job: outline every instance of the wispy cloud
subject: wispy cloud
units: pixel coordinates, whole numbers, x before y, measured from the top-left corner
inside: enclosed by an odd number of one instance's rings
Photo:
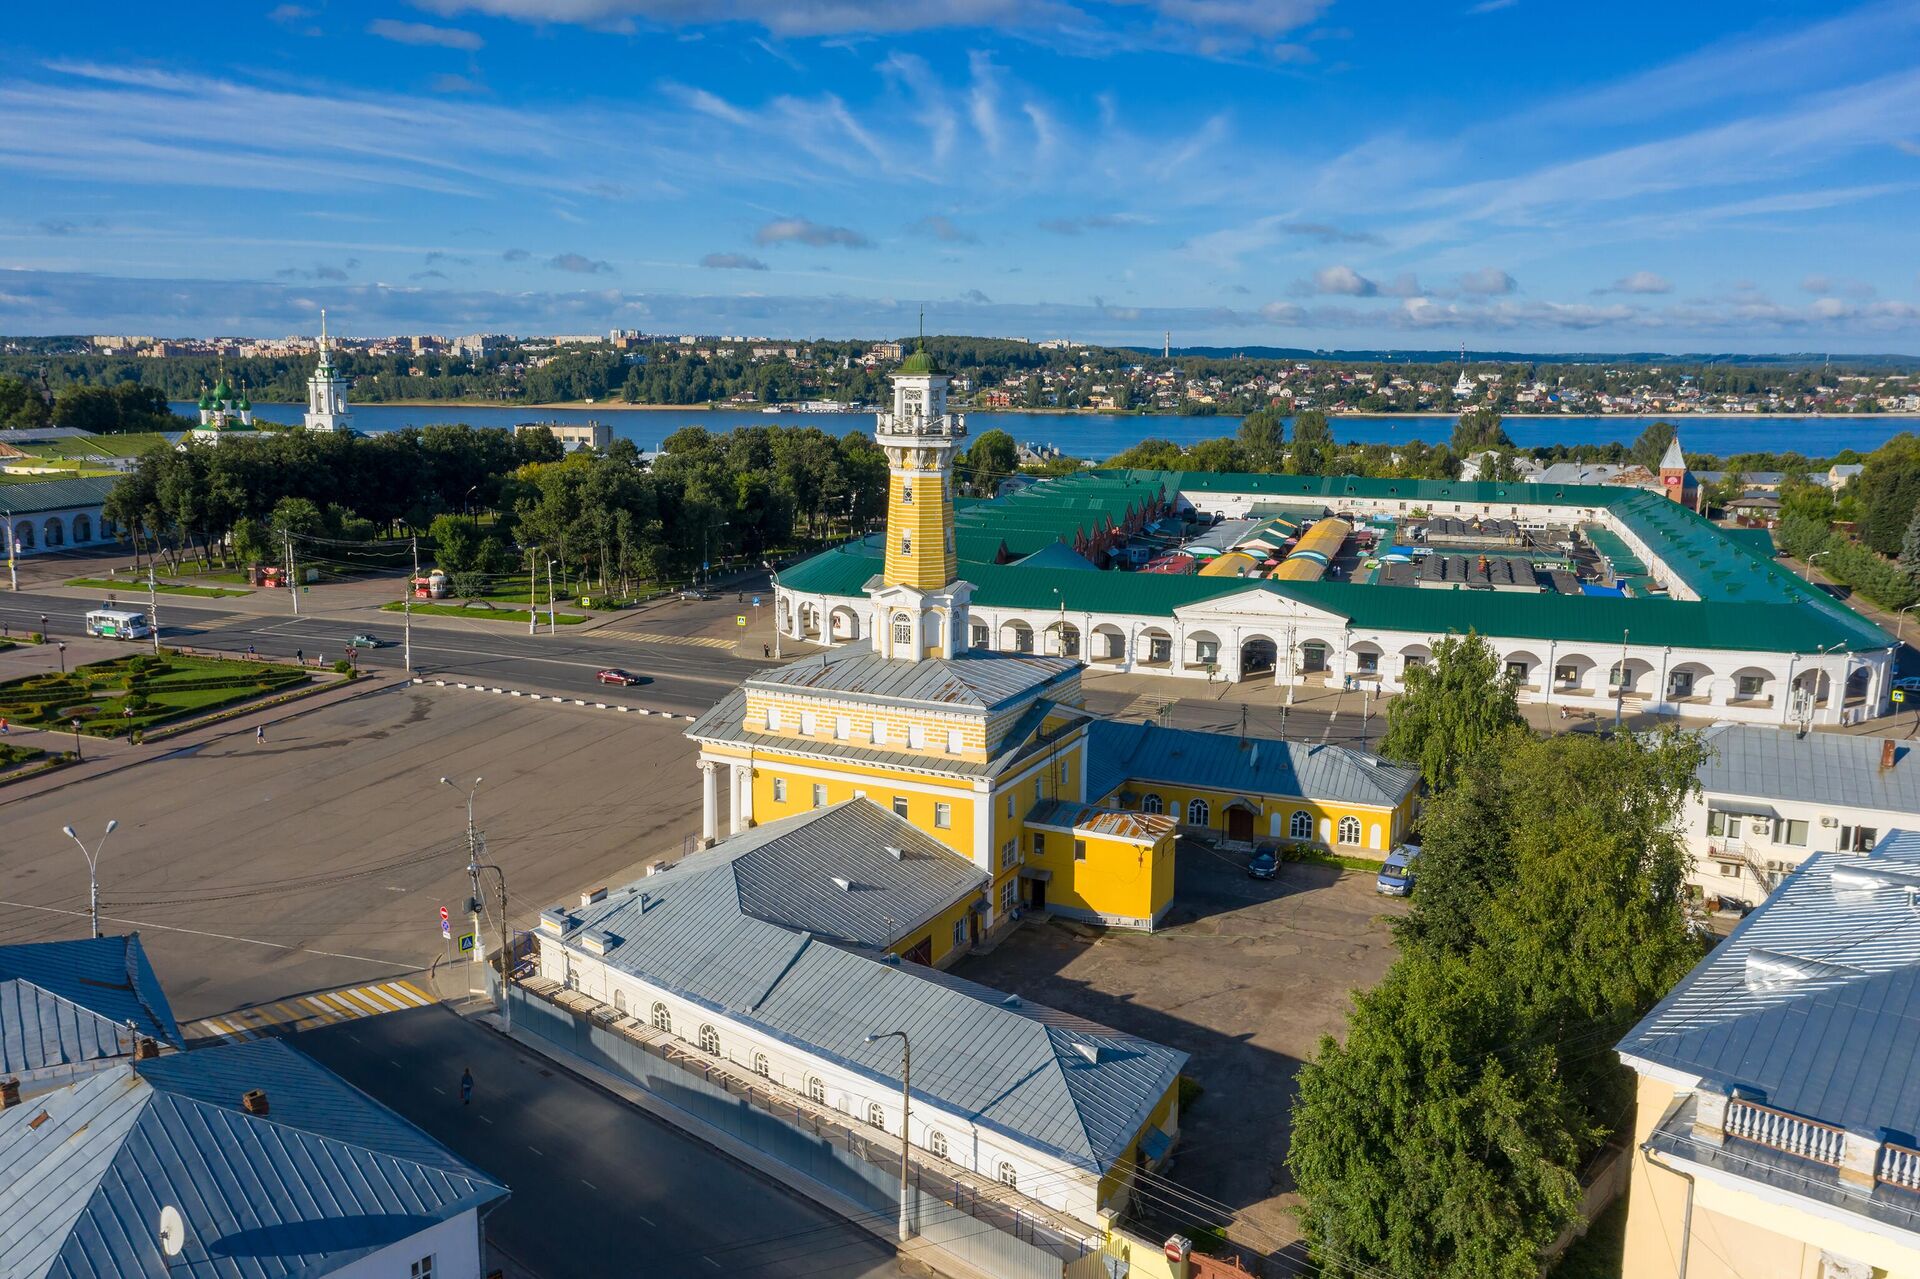
[[[923,217],[912,225],[911,230],[943,242],[955,244],[973,244],[979,242],[976,235],[958,226],[948,217],[936,214]]]
[[[1615,280],[1609,287],[1593,290],[1596,294],[1609,292],[1625,294],[1652,295],[1672,293],[1673,285],[1667,278],[1649,270],[1639,270]]]
[[[1513,293],[1517,287],[1514,277],[1504,271],[1489,267],[1463,273],[1456,281],[1461,292],[1478,295],[1495,296]]]
[[[1037,225],[1042,229],[1056,234],[1074,236],[1093,230],[1129,229],[1150,225],[1153,220],[1147,215],[1123,212],[1112,212],[1069,217],[1054,217],[1041,220]]]
[[[370,21],[366,28],[367,33],[388,41],[415,46],[431,46],[472,52],[484,47],[484,40],[478,34],[457,28],[440,27],[422,23],[383,18]]]
[[[767,263],[747,255],[729,252],[723,253],[716,252],[705,255],[700,261],[700,267],[711,269],[731,269],[757,271],[765,271],[769,269]]]
[[[755,242],[762,245],[797,243],[815,247],[872,248],[872,242],[865,234],[847,227],[817,223],[802,217],[786,217],[772,220],[762,225],[755,233]]]
[[[552,269],[579,274],[595,274],[610,273],[614,270],[608,261],[593,259],[575,252],[565,252],[548,259],[547,265]]]

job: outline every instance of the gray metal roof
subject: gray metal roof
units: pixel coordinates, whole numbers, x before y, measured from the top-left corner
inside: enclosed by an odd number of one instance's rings
[[[674,865],[674,878],[708,874],[731,878],[739,909],[749,916],[831,939],[885,949],[949,907],[991,883],[991,876],[957,853],[869,799],[857,798],[753,828]],[[603,921],[594,926],[619,934],[626,923],[640,918],[637,898],[610,910],[582,915]]]
[[[1910,1134],[1920,1130],[1920,915],[1911,904],[1912,885],[1920,883],[1920,832],[1894,832],[1865,857],[1823,852],[1808,860],[1617,1044],[1619,1052],[1730,1087],[1739,1086],[1776,1108],[1867,1133],[1883,1127]]]
[[[969,650],[952,659],[893,659],[881,657],[864,647],[850,645],[810,656],[783,667],[758,672],[745,680],[745,687],[787,692],[812,692],[852,698],[914,704],[934,709],[971,708],[989,710],[1035,695],[1079,670],[1077,659],[997,653]]]
[[[13,515],[29,514],[73,508],[94,508],[102,505],[119,479],[118,475],[25,481],[18,483],[0,483],[0,511]]]
[[[747,914],[733,874],[689,872],[685,866],[629,885],[619,896],[575,916],[564,943],[590,962],[595,956],[580,944],[588,933],[603,935],[605,963],[865,1075],[887,1090],[898,1089],[899,1052],[894,1044],[865,1044],[866,1034],[905,1029],[914,1044],[916,1095],[1083,1167],[1105,1171],[1117,1161],[1179,1073],[1187,1055],[923,967],[813,937],[800,926],[786,926]]]
[[[136,934],[130,934],[0,947],[0,1076],[78,1067],[132,1053],[135,1036],[146,1036],[179,1049],[184,1046],[183,1037]]]
[[[1893,768],[1880,768],[1884,738],[1815,732],[1800,736],[1774,727],[1722,724],[1700,734],[1710,753],[1695,774],[1705,796],[1727,795],[1769,800],[1802,802],[1915,815],[1914,825],[1920,828],[1920,756],[1912,742],[1897,741]]]
[[[1367,752],[1340,746],[1265,738],[1241,739],[1226,733],[1171,728],[1151,724],[1097,720],[1090,724],[1086,750],[1089,798],[1100,800],[1125,783],[1182,785],[1246,793],[1395,807],[1419,786],[1419,770],[1387,762]]]
[[[502,1199],[506,1192],[414,1128],[277,1039],[210,1048],[105,1070],[0,1113],[0,1256],[8,1279],[162,1279],[182,1273],[243,1279],[285,1279],[328,1272],[466,1211]],[[187,1226],[185,1248],[170,1268],[154,1241],[161,1205],[176,1207]],[[241,1094],[254,1087],[268,1094],[269,1114],[257,1117],[242,1110]]]

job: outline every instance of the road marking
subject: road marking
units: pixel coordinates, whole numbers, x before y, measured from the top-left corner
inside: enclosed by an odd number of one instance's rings
[[[446,1095],[446,1090],[436,1085],[434,1086],[434,1091],[442,1095]]]
[[[591,633],[599,637],[615,638],[630,642],[673,645],[731,650],[737,647],[737,641],[732,639],[684,636],[677,636],[660,633],[615,630],[603,628]]]
[[[492,1126],[493,1121],[482,1114],[481,1116],[477,1116],[480,1120],[482,1122]]]
[[[650,1228],[655,1228],[655,1223],[643,1215],[635,1213],[635,1216]]]
[[[583,1178],[579,1178],[581,1184],[596,1192],[599,1188],[593,1183]]]
[[[121,917],[101,916],[103,920],[131,925],[138,928],[172,932],[256,945],[284,951],[376,964],[390,969],[400,964],[393,958],[383,959],[272,942],[253,938]],[[74,917],[85,916],[88,911],[53,907],[0,899],[0,907],[32,910]]]
[[[544,1157],[544,1153],[529,1144],[526,1148],[531,1152],[538,1156]]]
[[[404,978],[385,982],[345,988],[255,1005],[203,1019],[184,1028],[190,1039],[216,1038],[241,1040],[297,1031],[426,1006],[436,1002]]]
[[[721,1269],[720,1263],[707,1256],[703,1256],[702,1259],[705,1263],[717,1269]]]

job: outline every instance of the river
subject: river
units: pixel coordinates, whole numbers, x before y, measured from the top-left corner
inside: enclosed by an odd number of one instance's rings
[[[1687,451],[1725,456],[1742,452],[1796,452],[1818,460],[1846,449],[1870,452],[1901,431],[1920,430],[1920,419],[1898,416],[1796,416],[1670,417],[1555,415],[1508,415],[1502,424],[1520,448],[1583,444],[1630,443],[1654,420],[1674,421]],[[604,422],[646,450],[656,450],[663,439],[685,426],[697,425],[719,434],[740,425],[809,425],[835,435],[873,429],[872,413],[767,413],[737,410],[596,408],[550,409],[537,406],[471,407],[424,404],[353,405],[354,427],[366,433],[449,422],[505,427],[527,421]],[[1069,455],[1098,461],[1144,439],[1161,438],[1185,445],[1235,433],[1239,419],[1231,416],[1122,415],[975,412],[968,415],[973,434],[998,426],[1023,443],[1054,446]],[[1387,443],[1447,440],[1455,417],[1333,417],[1333,432],[1340,442]],[[304,405],[256,404],[256,416],[277,423],[299,423]],[[174,412],[196,417],[193,402],[174,402]]]

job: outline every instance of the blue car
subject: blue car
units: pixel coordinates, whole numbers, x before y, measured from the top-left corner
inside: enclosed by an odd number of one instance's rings
[[[1415,882],[1415,863],[1420,851],[1420,845],[1399,845],[1389,853],[1376,878],[1376,890],[1382,894],[1402,897],[1409,896],[1413,890]]]

